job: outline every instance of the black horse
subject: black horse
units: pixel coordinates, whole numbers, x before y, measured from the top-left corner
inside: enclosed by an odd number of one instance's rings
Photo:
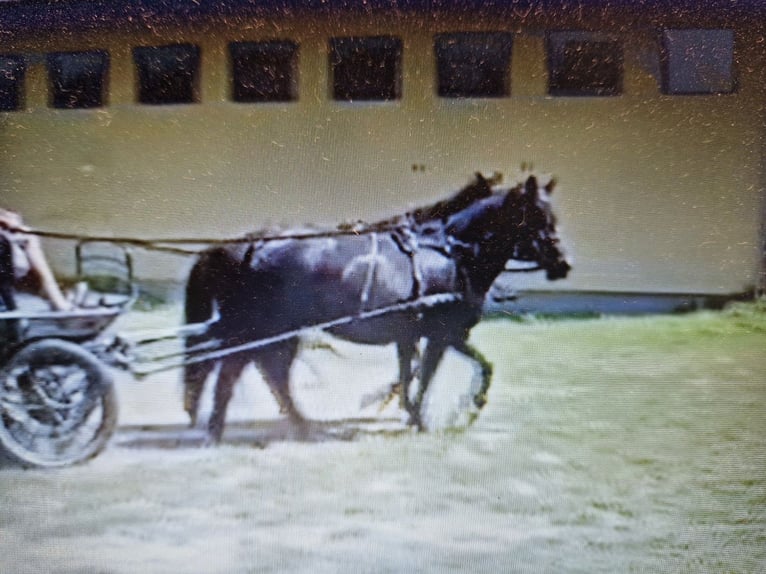
[[[15,280],[13,254],[12,247],[12,239],[0,229],[0,310],[13,311],[17,308],[14,295],[14,284]]]
[[[11,237],[0,229],[0,312],[5,311],[15,311],[17,306],[14,294],[14,288],[15,278],[12,245],[12,241]],[[0,319],[0,345],[7,345],[16,339],[18,334],[18,321],[9,319]]]
[[[288,237],[216,246],[203,252],[191,271],[186,292],[186,322],[199,323],[218,317],[205,334],[187,337],[187,353],[212,340],[221,341],[224,347],[245,346],[245,350],[221,358],[208,430],[211,440],[221,440],[226,410],[234,385],[245,366],[254,361],[284,411],[299,426],[305,422],[293,403],[289,388],[289,371],[298,350],[299,336],[279,337],[318,324],[335,336],[358,343],[398,345],[400,402],[409,413],[411,423],[422,428],[421,407],[425,392],[446,349],[451,347],[476,362],[482,371],[482,385],[473,398],[478,409],[485,405],[492,367],[467,341],[470,329],[480,320],[485,295],[509,260],[533,262],[553,280],[565,277],[570,268],[558,246],[554,217],[547,199],[553,184],[540,188],[535,176],[510,189],[494,189],[491,182],[478,175],[476,180],[450,199],[359,230],[307,237]],[[185,407],[195,425],[203,385],[216,363],[212,360],[185,366]],[[414,377],[413,364],[421,337],[426,340],[420,366],[420,383],[413,401],[410,397],[409,385]],[[247,342],[273,339],[268,345],[248,347]]]

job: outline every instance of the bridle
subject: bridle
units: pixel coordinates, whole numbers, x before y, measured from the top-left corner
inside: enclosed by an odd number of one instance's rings
[[[501,272],[501,274],[512,273],[530,273],[545,270],[544,266],[538,265],[537,266],[531,267],[520,268],[512,269],[504,268]],[[516,261],[512,259],[508,261]]]

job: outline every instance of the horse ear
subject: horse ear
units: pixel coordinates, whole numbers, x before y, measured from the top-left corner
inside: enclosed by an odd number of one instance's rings
[[[535,176],[530,175],[527,179],[524,185],[524,195],[537,196],[538,188],[538,184],[537,180]]]
[[[480,172],[475,173],[476,182],[473,184],[468,186],[464,191],[468,192],[468,197],[471,202],[480,200],[492,194],[492,189],[493,179],[488,179]]]
[[[556,186],[557,182],[553,177],[544,187],[548,195],[552,194]]]

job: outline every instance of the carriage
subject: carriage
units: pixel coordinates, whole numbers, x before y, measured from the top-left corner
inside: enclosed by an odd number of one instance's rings
[[[220,441],[232,388],[245,367],[252,363],[259,369],[283,411],[299,429],[307,427],[290,394],[289,373],[303,334],[319,330],[349,341],[375,345],[396,344],[400,377],[390,388],[397,393],[411,425],[423,430],[421,412],[428,385],[447,348],[453,348],[474,363],[480,375],[479,385],[471,391],[474,406],[482,409],[490,383],[492,365],[466,341],[471,328],[480,320],[484,299],[495,279],[506,270],[509,261],[523,264],[523,271],[545,270],[548,280],[565,278],[570,268],[558,245],[554,216],[547,198],[554,184],[541,187],[533,175],[512,188],[497,188],[496,181],[477,174],[475,180],[450,198],[376,224],[350,225],[327,231],[292,231],[271,235],[255,234],[210,246],[198,253],[186,286],[186,325],[141,337],[108,334],[107,329],[137,299],[130,254],[119,242],[100,242],[110,253],[85,254],[97,241],[80,242],[76,251],[78,277],[76,312],[2,312],[0,318],[0,451],[28,466],[61,466],[80,462],[96,455],[106,444],[116,425],[117,402],[109,365],[127,368],[136,375],[182,367],[185,388],[184,406],[195,426],[203,385],[219,364],[207,434],[211,443]],[[184,340],[183,350],[144,358],[136,350],[167,340]],[[118,272],[88,272],[90,266],[107,266]],[[415,394],[410,392],[415,377],[419,380]]]
[[[51,311],[41,302],[32,298],[21,302],[24,310],[0,311],[0,455],[29,466],[61,466],[80,462],[94,456],[106,445],[117,424],[117,398],[109,366],[123,361],[120,349],[109,344],[112,338],[106,335],[108,327],[135,303],[137,290],[133,278],[131,253],[125,248],[101,242],[81,241],[75,247],[77,281],[74,292],[78,308],[72,311]]]

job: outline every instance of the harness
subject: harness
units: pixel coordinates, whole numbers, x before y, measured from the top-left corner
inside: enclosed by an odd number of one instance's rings
[[[413,311],[419,311],[437,306],[463,300],[459,294],[444,293],[425,296],[415,301],[406,301],[380,308],[361,312],[355,315],[345,316],[314,325],[303,326],[268,337],[224,348],[222,340],[216,339],[198,344],[184,350],[153,356],[133,354],[131,360],[139,365],[151,364],[147,367],[130,367],[134,375],[141,376],[157,373],[184,366],[222,358],[238,353],[261,348],[304,335],[309,331],[323,331],[348,325],[354,322],[379,318],[391,313]],[[151,335],[147,337],[130,340],[127,346],[136,348],[178,336],[179,330],[175,329],[171,335]],[[209,322],[185,326],[185,334],[203,334],[216,320]],[[112,344],[117,348],[123,349],[127,342],[117,337]]]
[[[377,258],[379,250],[378,241],[378,234],[375,232],[371,232],[370,237],[371,243],[370,252],[368,256],[370,263],[367,267],[367,271],[364,284],[360,298],[361,300],[360,311],[365,311],[367,306],[375,277],[377,266]]]
[[[410,221],[405,225],[401,225],[387,231],[386,234],[402,254],[406,255],[410,263],[412,286],[411,292],[404,302],[410,303],[419,301],[428,296],[427,274],[428,270],[424,257],[417,257],[429,250],[447,258],[459,273],[456,283],[444,293],[451,294],[461,293],[466,284],[463,270],[455,263],[453,249],[458,243],[452,237],[445,233],[442,225],[435,222],[420,224]],[[379,232],[373,230],[370,234],[371,240],[370,251],[367,257],[370,262],[367,271],[364,285],[360,298],[360,311],[368,311],[367,304],[371,298],[371,292],[375,285],[375,277],[378,270],[379,240]]]

